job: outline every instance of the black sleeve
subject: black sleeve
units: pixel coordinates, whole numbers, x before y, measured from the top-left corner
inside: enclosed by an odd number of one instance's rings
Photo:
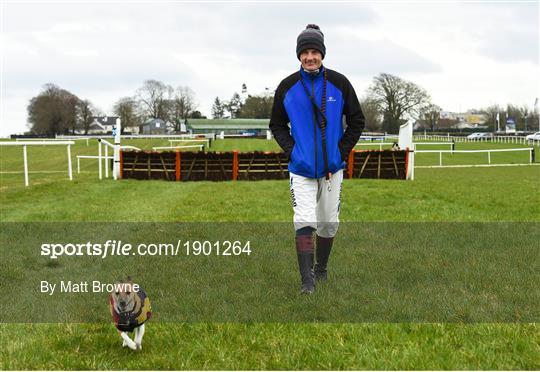
[[[346,78],[346,83],[344,87],[344,114],[346,117],[346,121],[347,127],[339,145],[341,155],[343,160],[346,160],[349,154],[356,144],[365,126],[365,118],[358,99],[354,89],[349,81]]]
[[[277,142],[284,151],[288,158],[290,156],[295,143],[290,133],[290,129],[288,125],[289,121],[288,115],[285,109],[283,102],[286,91],[286,86],[283,81],[277,88],[275,93],[269,127]]]

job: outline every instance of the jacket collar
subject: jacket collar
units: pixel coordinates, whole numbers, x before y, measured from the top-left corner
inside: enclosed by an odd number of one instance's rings
[[[324,65],[321,65],[321,67],[318,72],[311,73],[306,71],[300,66],[300,73],[302,78],[305,79],[315,79],[323,75],[324,67]]]

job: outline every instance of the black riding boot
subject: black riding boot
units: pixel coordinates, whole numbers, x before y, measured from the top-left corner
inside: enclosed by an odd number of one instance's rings
[[[299,266],[301,277],[302,284],[301,291],[302,294],[313,294],[315,290],[315,281],[313,269],[314,253],[303,253],[298,253],[298,258]]]
[[[313,294],[315,290],[315,281],[313,269],[314,256],[313,245],[313,237],[310,235],[301,235],[296,237],[296,244],[298,261],[301,278],[302,285],[300,294]]]
[[[324,238],[317,235],[316,238],[316,263],[314,271],[315,279],[318,281],[322,281],[327,279],[327,266],[333,243],[333,238]]]

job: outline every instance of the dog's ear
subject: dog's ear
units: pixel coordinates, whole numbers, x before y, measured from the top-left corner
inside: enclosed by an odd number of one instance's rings
[[[125,280],[129,283],[132,283],[132,279],[131,276],[128,275],[127,278],[127,280]]]

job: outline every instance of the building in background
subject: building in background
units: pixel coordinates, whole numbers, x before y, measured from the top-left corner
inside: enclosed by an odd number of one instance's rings
[[[141,129],[141,134],[171,134],[175,133],[175,128],[174,124],[165,121],[161,119],[152,119],[142,124]]]
[[[224,135],[253,136],[266,136],[266,133],[269,129],[269,123],[270,119],[187,119],[186,126],[187,130],[193,134],[212,133],[220,135],[222,131]]]
[[[94,116],[92,122],[89,127],[88,134],[112,134],[113,127],[116,123],[116,119],[118,119],[118,116]],[[84,129],[79,129],[81,135],[84,133]]]

